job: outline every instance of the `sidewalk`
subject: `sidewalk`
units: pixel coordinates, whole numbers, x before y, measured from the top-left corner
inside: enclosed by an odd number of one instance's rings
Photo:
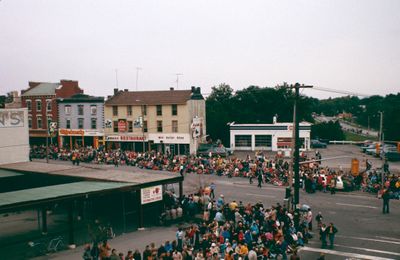
[[[115,248],[118,252],[122,252],[125,256],[129,250],[133,250],[138,249],[141,254],[144,250],[145,246],[150,244],[150,243],[154,242],[157,248],[163,243],[168,240],[171,241],[175,239],[175,234],[177,230],[177,225],[173,225],[168,227],[161,227],[147,228],[141,231],[137,231],[121,235],[109,241],[111,248]],[[35,258],[36,260],[53,259],[63,259],[67,260],[76,259],[81,259],[84,251],[84,246],[80,246],[75,249],[64,250],[60,252],[45,256]]]

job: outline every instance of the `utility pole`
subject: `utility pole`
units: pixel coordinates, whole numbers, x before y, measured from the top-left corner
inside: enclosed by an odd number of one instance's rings
[[[379,111],[380,117],[380,125],[379,136],[379,140],[382,144],[383,142],[383,138],[384,140],[383,135],[383,112],[381,111]]]
[[[175,74],[176,76],[176,88],[178,91],[179,87],[179,76],[184,75],[181,73],[177,73]]]
[[[115,69],[116,83],[116,88],[118,88],[118,69]]]
[[[299,189],[300,183],[299,168],[299,151],[300,147],[299,136],[299,127],[298,106],[298,100],[300,95],[299,92],[300,88],[311,88],[314,86],[309,86],[301,85],[298,83],[295,84],[290,87],[295,89],[294,111],[294,115],[295,119],[293,123],[294,123],[294,130],[295,134],[294,138],[295,138],[293,158],[294,160],[294,164],[293,168],[294,172],[294,207],[297,208],[299,203]]]

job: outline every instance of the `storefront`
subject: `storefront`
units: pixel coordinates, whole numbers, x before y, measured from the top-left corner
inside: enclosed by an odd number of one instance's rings
[[[152,150],[164,153],[169,153],[175,155],[185,155],[190,153],[190,134],[178,134],[180,133],[175,134],[171,133],[172,134],[165,134],[161,133],[159,134],[149,134],[149,138],[151,145]]]
[[[59,139],[59,144],[60,148],[63,147],[74,147],[91,146],[98,149],[99,146],[104,144],[104,132],[101,130],[97,130],[75,129],[59,129],[58,133]]]
[[[291,123],[258,124],[233,124],[230,125],[230,145],[233,150],[244,150],[259,151],[263,150],[278,151],[283,151],[290,150],[292,144],[293,124]],[[310,144],[311,124],[306,122],[301,122],[299,130],[299,136],[301,144],[301,150],[306,150],[310,149]]]
[[[147,136],[139,135],[130,135],[126,134],[128,135],[110,135],[105,137],[106,145],[108,149],[116,149],[129,150],[138,152],[142,152],[144,150],[149,150],[149,143],[146,137]]]

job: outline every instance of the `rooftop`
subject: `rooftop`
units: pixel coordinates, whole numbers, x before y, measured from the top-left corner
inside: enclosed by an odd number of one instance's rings
[[[47,83],[43,82],[45,83],[41,83],[36,86],[32,88],[31,88],[22,94],[21,96],[32,96],[51,95],[55,95],[55,93],[56,89],[60,87],[60,83]]]
[[[62,103],[66,103],[83,102],[104,102],[104,97],[98,97],[92,96],[85,94],[79,93],[67,98],[59,98],[58,97],[57,102]]]

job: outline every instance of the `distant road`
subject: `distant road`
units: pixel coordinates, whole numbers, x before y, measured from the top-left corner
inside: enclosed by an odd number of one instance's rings
[[[361,126],[356,126],[342,120],[339,120],[339,122],[344,131],[357,133],[366,136],[378,136],[378,132],[373,130],[369,130],[365,128],[359,127]],[[317,116],[313,118],[318,122],[327,122],[337,120],[335,117],[323,116]]]

